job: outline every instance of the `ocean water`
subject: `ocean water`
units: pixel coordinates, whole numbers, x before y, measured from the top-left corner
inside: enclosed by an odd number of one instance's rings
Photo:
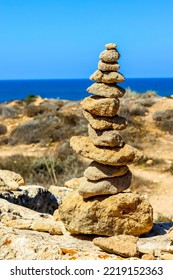
[[[49,80],[44,79],[42,80],[0,80],[0,103],[15,100],[25,99],[29,94],[38,95],[44,98],[55,98],[71,100],[80,100],[88,96],[88,94],[85,89],[93,83],[93,82],[88,79],[55,79]],[[142,94],[143,93],[149,90],[155,91],[158,95],[163,96],[168,96],[173,95],[173,78],[127,78],[125,82],[118,84],[124,88],[130,88],[131,90]]]

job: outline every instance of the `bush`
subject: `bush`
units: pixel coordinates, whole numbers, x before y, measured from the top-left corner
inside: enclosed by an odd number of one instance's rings
[[[2,104],[0,106],[0,114],[1,118],[5,119],[6,118],[16,118],[18,115],[18,110],[11,106]]]
[[[6,125],[0,124],[0,135],[3,135],[7,133],[7,129]]]
[[[42,120],[36,119],[30,120],[14,129],[11,134],[10,136],[10,140],[9,144],[25,144],[38,143],[44,139],[47,139],[48,142],[52,141],[53,135],[55,131],[55,130],[59,128],[59,119],[56,117],[48,117],[44,118],[40,119]]]
[[[41,158],[25,156],[19,154],[4,158],[0,158],[0,169],[5,169],[13,171],[20,174],[24,178],[25,184],[34,184],[41,185],[45,187],[48,187],[53,184],[53,185],[64,186],[64,183],[71,178],[83,176],[83,173],[86,167],[86,164],[80,161],[77,156],[72,150],[69,146],[69,143],[65,143],[65,145],[61,145],[61,150],[56,153],[52,154],[48,156],[40,157]]]
[[[164,111],[158,111],[154,113],[152,117],[153,119],[156,123],[157,127],[158,127],[162,130],[171,133],[169,134],[173,134],[173,110],[166,110]]]

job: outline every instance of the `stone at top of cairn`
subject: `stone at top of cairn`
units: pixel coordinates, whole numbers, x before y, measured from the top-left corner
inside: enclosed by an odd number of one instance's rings
[[[117,46],[117,44],[113,43],[109,43],[105,45],[105,48],[108,50],[115,49]]]
[[[120,66],[117,62],[118,58],[119,59],[120,55],[116,48],[116,44],[112,43],[110,43],[105,45],[106,49],[99,56],[100,60],[98,63],[98,70],[95,71],[90,77],[90,79],[96,82],[86,89],[91,94],[92,94],[104,97],[109,97],[118,98],[122,97],[125,93],[125,90],[117,85],[117,83],[121,83],[121,82],[125,81],[125,79],[123,75],[117,71],[120,67]]]

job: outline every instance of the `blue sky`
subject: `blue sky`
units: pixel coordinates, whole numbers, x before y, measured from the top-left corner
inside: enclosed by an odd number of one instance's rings
[[[127,77],[173,77],[173,0],[167,0],[98,0],[8,0],[0,0],[0,79],[20,79],[65,78],[88,78],[92,72],[96,70],[100,52],[104,50],[104,44],[111,42],[116,42],[121,56],[119,62],[121,66],[120,71]]]

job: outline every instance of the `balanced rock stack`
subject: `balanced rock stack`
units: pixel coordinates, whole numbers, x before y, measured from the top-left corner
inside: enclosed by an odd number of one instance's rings
[[[153,224],[152,213],[152,208],[148,201],[136,194],[124,191],[130,187],[132,175],[127,165],[137,162],[141,157],[141,153],[135,148],[125,143],[119,132],[127,127],[127,120],[117,114],[120,102],[119,99],[125,94],[125,90],[116,84],[125,81],[124,76],[117,71],[120,67],[117,61],[120,55],[116,48],[116,44],[112,43],[106,45],[106,49],[100,55],[100,60],[98,64],[98,69],[91,75],[90,79],[96,82],[86,90],[93,95],[84,99],[81,103],[83,110],[83,114],[89,123],[88,128],[89,137],[79,136],[73,136],[70,141],[72,148],[79,154],[87,158],[93,160],[84,173],[84,177],[80,178],[79,184],[78,193],[74,192],[67,197],[59,208],[60,216],[66,227],[72,233],[94,234],[110,236],[117,234],[131,234],[137,236],[147,232],[151,229]]]

